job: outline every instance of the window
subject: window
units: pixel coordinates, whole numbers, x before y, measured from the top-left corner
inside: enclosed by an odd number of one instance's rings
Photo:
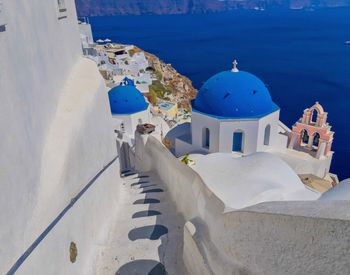
[[[65,0],[57,0],[60,13],[61,12],[65,12],[67,9],[66,10]]]
[[[264,145],[268,146],[270,143],[270,138],[271,126],[269,125],[267,125],[265,129],[264,138]]]
[[[202,142],[202,146],[205,148],[209,148],[210,146],[210,132],[208,128],[204,128],[203,131]]]
[[[67,18],[67,10],[65,2],[65,0],[55,0],[57,1],[58,9],[58,17],[59,21],[61,19]]]
[[[232,150],[234,152],[239,152],[243,153],[243,147],[244,137],[244,133],[241,131],[237,131],[233,133],[233,137]]]

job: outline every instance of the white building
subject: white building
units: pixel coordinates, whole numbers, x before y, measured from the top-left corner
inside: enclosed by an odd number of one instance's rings
[[[131,138],[133,138],[137,125],[151,122],[150,121],[150,114],[149,105],[146,101],[141,92],[135,87],[134,83],[131,79],[125,78],[121,84],[111,89],[108,94],[109,96],[110,106],[113,119],[113,126],[115,131],[127,135]]]
[[[226,71],[215,75],[208,80],[199,91],[196,98],[192,103],[192,107],[193,111],[190,131],[177,138],[175,142],[176,155],[179,156],[191,152],[201,152],[205,153],[224,152],[233,152],[245,155],[259,151],[263,151],[266,146],[273,146],[278,144],[279,107],[272,100],[270,94],[264,83],[255,76],[249,73],[240,71],[236,67],[231,71]]]
[[[83,57],[79,31],[74,0],[1,0],[0,11],[0,125],[1,131],[0,152],[0,274],[45,274],[91,274],[90,262],[94,262],[100,249],[95,244],[105,240],[116,211],[107,214],[107,209],[115,209],[118,197],[120,179],[116,148],[108,102],[107,91],[102,78],[94,62]],[[75,243],[78,251],[78,260],[73,264],[69,259],[69,250],[71,243]]]
[[[93,37],[91,25],[87,22],[89,21],[79,21],[79,27],[80,35],[82,46],[83,51],[84,55],[95,56],[97,55],[97,52],[95,48],[94,47],[95,45]]]

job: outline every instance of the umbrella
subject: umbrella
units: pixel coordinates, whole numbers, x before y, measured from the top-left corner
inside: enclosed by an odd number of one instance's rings
[[[108,43],[113,42],[111,40],[107,38],[107,39],[104,40],[104,42]]]
[[[101,43],[105,42],[101,39],[100,39],[95,42],[99,43]]]

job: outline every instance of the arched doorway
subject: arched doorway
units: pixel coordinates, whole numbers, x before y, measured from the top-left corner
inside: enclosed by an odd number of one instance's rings
[[[302,144],[306,144],[307,145],[309,141],[309,135],[306,129],[304,129],[301,133],[301,142]]]
[[[210,130],[208,128],[204,128],[203,130],[202,137],[202,146],[205,148],[209,148],[210,146]]]
[[[264,138],[264,145],[268,145],[266,146],[270,145],[270,137],[271,129],[271,125],[267,125],[265,129]]]
[[[232,150],[234,152],[239,152],[243,153],[244,135],[245,134],[241,131],[237,131],[233,133],[233,137]]]
[[[313,137],[313,146],[314,146],[318,147],[319,145],[320,138],[320,134],[319,133],[315,133]]]

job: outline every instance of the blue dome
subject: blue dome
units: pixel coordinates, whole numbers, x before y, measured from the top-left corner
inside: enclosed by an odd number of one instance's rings
[[[193,112],[195,111],[219,118],[259,118],[278,110],[279,108],[272,100],[269,92],[264,83],[257,77],[247,72],[240,71],[238,72],[225,71],[215,75],[205,82],[205,83],[199,91],[196,98],[192,103]]]
[[[111,111],[113,115],[131,114],[146,110],[148,108],[148,104],[142,94],[134,85],[132,80],[126,78],[120,85],[113,88],[108,93]]]

